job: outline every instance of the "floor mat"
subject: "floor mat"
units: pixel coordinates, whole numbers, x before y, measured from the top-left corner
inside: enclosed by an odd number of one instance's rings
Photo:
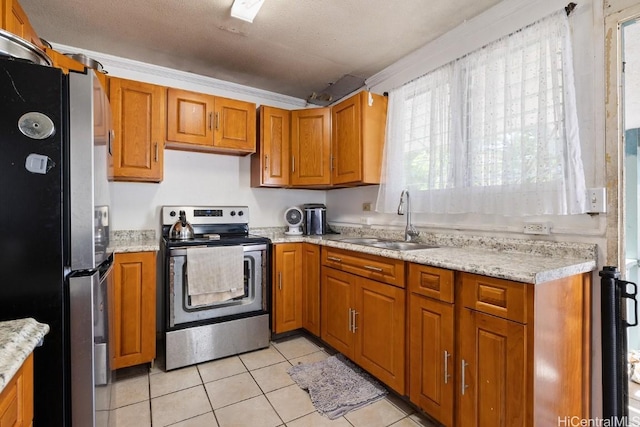
[[[298,386],[308,391],[315,408],[330,419],[335,419],[349,412],[381,399],[389,392],[372,377],[348,360],[341,354],[337,354],[319,362],[295,365],[288,369],[288,373]]]

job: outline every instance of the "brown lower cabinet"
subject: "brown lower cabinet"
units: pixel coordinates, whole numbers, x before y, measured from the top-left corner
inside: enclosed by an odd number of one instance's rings
[[[323,266],[321,270],[321,338],[330,345],[400,394],[405,394],[405,289]]]
[[[302,243],[302,295],[303,299],[302,304],[302,328],[319,338],[321,329],[320,316],[320,246],[308,243]]]
[[[6,385],[0,395],[0,426],[15,427],[28,427],[32,426],[34,411],[33,395],[34,391],[34,382],[33,354],[30,354],[19,369],[12,378]]]
[[[131,253],[116,253],[114,257],[114,284],[113,313],[114,342],[113,369],[123,368],[153,361],[156,355],[156,252],[133,252]]]

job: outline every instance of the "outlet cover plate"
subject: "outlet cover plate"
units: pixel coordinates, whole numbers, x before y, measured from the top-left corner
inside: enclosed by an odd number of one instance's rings
[[[529,222],[524,224],[523,230],[524,234],[545,235],[550,235],[551,224],[548,222]]]

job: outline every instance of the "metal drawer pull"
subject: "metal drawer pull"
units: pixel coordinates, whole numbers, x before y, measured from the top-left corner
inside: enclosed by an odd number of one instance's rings
[[[464,359],[462,359],[461,366],[461,394],[464,395],[465,393],[465,389],[469,387],[469,386],[465,384],[465,369],[468,365],[468,363],[466,363]]]
[[[452,355],[445,350],[444,353],[444,383],[447,384],[448,384],[448,380],[450,376],[450,375],[448,372],[448,360],[450,356]]]
[[[365,269],[377,272],[382,272],[385,271],[381,268],[373,266],[365,265],[362,267],[365,268]]]
[[[355,335],[357,328],[357,319],[356,317],[358,314],[356,310],[353,310],[352,313],[353,316],[352,329],[353,327],[352,331]]]
[[[337,262],[342,262],[341,258],[334,257],[330,256],[327,256],[327,260]]]
[[[280,272],[278,273],[279,279],[279,289],[282,290],[282,272]]]

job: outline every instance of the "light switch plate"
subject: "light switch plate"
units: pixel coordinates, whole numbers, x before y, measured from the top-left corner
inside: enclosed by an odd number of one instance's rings
[[[587,189],[587,203],[588,213],[606,213],[606,188],[602,187],[600,188],[591,188]]]

